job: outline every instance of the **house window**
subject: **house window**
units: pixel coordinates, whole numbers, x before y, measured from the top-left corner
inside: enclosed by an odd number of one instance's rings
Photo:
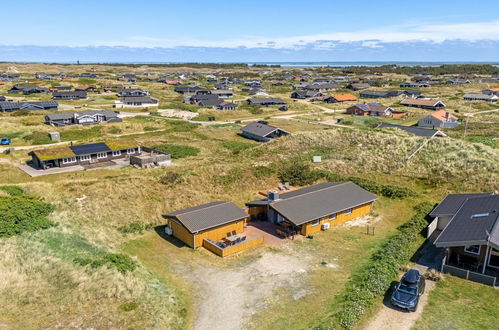
[[[478,245],[472,245],[468,246],[465,246],[464,251],[471,254],[479,255],[480,253],[480,246]]]
[[[80,161],[90,161],[91,157],[90,155],[84,155],[80,156]]]
[[[97,158],[100,159],[107,158],[107,153],[105,152],[100,152],[102,153],[97,153]]]
[[[63,158],[62,161],[63,164],[67,164],[76,162],[76,157],[71,157],[69,158]]]
[[[113,157],[121,156],[121,151],[119,150],[115,151],[113,151],[112,154]]]
[[[331,215],[330,215],[329,219],[331,220],[329,221],[336,220],[337,214],[336,213]]]
[[[316,226],[320,224],[320,219],[316,219],[318,220],[315,220],[311,222],[311,226]]]
[[[345,210],[344,214],[349,215],[347,214],[352,214],[352,208]]]
[[[135,149],[134,148],[130,148],[128,149],[127,150],[127,154],[134,154],[135,153]]]

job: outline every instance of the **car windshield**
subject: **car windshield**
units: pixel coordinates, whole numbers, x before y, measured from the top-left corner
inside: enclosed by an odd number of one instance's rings
[[[404,293],[412,295],[416,295],[417,293],[417,291],[415,287],[411,287],[403,284],[400,284],[398,291],[400,291]]]

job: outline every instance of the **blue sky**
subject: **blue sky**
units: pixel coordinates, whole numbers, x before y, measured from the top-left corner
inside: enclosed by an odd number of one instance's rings
[[[497,10],[497,1],[447,1],[429,0],[399,2],[382,0],[376,1],[274,1],[267,0],[239,1],[232,0],[190,1],[123,0],[119,1],[93,0],[82,1],[24,0],[2,6],[12,14],[2,16],[2,28],[0,32],[0,60],[11,60],[9,51],[25,46],[57,46],[59,55],[64,47],[102,47],[161,48],[176,49],[184,47],[195,47],[199,51],[207,50],[207,57],[215,49],[225,49],[238,50],[235,60],[255,50],[274,51],[273,58],[287,50],[295,54],[287,56],[289,61],[293,56],[308,53],[315,61],[318,53],[330,52],[333,61],[337,58],[336,53],[339,48],[344,57],[350,46],[353,54],[358,54],[358,48],[386,50],[393,52],[394,46],[425,43],[436,52],[443,43],[459,41],[472,61],[475,54],[470,50],[470,44],[485,49],[488,58],[493,56],[495,50],[499,50],[499,17]],[[393,55],[380,52],[380,60],[384,60]],[[207,58],[208,62],[217,58]]]

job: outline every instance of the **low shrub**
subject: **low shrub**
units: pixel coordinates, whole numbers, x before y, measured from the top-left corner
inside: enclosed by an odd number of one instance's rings
[[[244,175],[243,171],[239,168],[233,168],[226,174],[215,177],[215,184],[222,185],[229,185],[237,182],[238,181],[243,179]]]
[[[31,114],[29,110],[23,109],[24,110],[19,110],[12,113],[11,116],[17,117],[20,116],[27,116]]]
[[[335,303],[340,305],[339,311],[334,314],[334,321],[338,322],[342,327],[352,329],[360,319],[366,309],[372,306],[376,297],[382,296],[389,288],[391,283],[397,276],[400,268],[409,262],[411,257],[415,252],[421,243],[422,239],[422,232],[428,224],[425,218],[432,208],[430,203],[423,202],[414,207],[415,214],[404,224],[399,227],[397,233],[391,237],[377,250],[372,255],[368,262],[355,272],[341,293],[337,297]]]
[[[145,227],[141,222],[135,221],[136,222],[131,222],[130,224],[118,227],[118,231],[119,231],[126,234],[129,233],[143,233]]]
[[[160,177],[159,182],[164,185],[169,185],[169,186],[178,184],[182,182],[183,180],[183,178],[181,174],[174,172],[167,172],[162,176]]]
[[[221,143],[223,147],[229,150],[234,154],[238,154],[240,152],[245,150],[256,146],[255,144],[251,143],[236,141],[225,141]]]
[[[292,185],[304,186],[312,183],[318,179],[318,175],[315,171],[311,169],[309,165],[303,162],[293,161],[289,161],[281,167],[278,171],[278,176],[281,182],[288,182]]]
[[[18,196],[24,194],[24,190],[21,187],[17,186],[9,185],[11,186],[0,186],[0,190],[4,191],[5,192],[11,196]]]
[[[24,140],[31,142],[31,144],[36,145],[44,144],[48,144],[53,142],[50,138],[48,134],[49,133],[36,131],[30,134],[23,137]]]
[[[125,273],[133,271],[137,268],[136,262],[128,256],[124,254],[118,253],[107,253],[97,258],[83,258],[79,257],[72,260],[76,263],[81,266],[86,266],[88,265],[93,268],[98,268],[103,266],[107,266],[109,268],[113,268],[117,269],[120,273]]]
[[[49,228],[55,226],[55,223],[47,218],[54,210],[54,206],[48,203],[45,203],[40,197],[26,194],[16,194],[19,192],[17,189],[7,188],[15,194],[8,197],[0,196],[0,237],[8,237],[20,234],[24,232],[30,232]]]
[[[199,152],[200,150],[198,148],[189,146],[181,145],[167,144],[163,144],[161,145],[157,145],[152,147],[152,150],[153,149],[170,154],[173,159],[178,159],[190,156],[196,156]]]
[[[140,303],[134,302],[127,302],[129,303],[125,303],[119,306],[119,309],[126,312],[131,311],[132,311],[138,308],[139,304]]]
[[[264,166],[256,166],[252,169],[253,171],[253,175],[257,178],[259,179],[271,176],[272,175],[275,173],[275,170],[272,168]]]

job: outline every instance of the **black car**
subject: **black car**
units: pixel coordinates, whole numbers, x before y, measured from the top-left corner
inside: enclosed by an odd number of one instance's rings
[[[416,311],[419,301],[420,296],[424,293],[425,285],[425,281],[424,277],[420,274],[418,270],[412,269],[405,273],[401,280],[395,287],[391,297],[391,304],[398,307],[412,311]]]

